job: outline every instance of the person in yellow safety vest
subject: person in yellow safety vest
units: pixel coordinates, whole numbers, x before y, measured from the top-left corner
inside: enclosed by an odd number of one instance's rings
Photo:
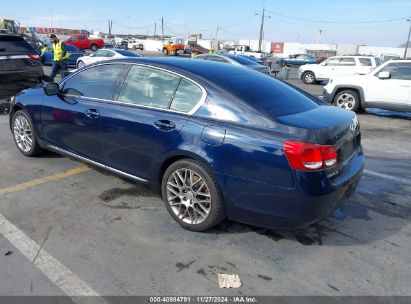
[[[62,74],[67,71],[67,60],[70,56],[70,54],[66,49],[66,44],[60,41],[59,40],[55,34],[51,34],[50,37],[49,37],[52,43],[52,49],[51,51],[54,55],[54,59],[52,67],[52,71],[50,75],[50,77],[54,82],[54,78],[57,74],[59,72]]]

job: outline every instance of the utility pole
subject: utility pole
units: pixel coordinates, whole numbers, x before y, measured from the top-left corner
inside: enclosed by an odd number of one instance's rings
[[[154,38],[156,35],[156,30],[157,26],[156,28],[156,23],[155,21],[154,28]]]
[[[164,42],[164,20],[162,16],[161,20],[162,34],[162,42]]]
[[[219,30],[219,26],[217,26],[216,31],[215,40],[217,40]]]
[[[410,42],[411,30],[411,19],[407,19],[407,22],[410,22],[410,27],[407,40],[405,48],[404,57],[405,59],[407,56],[408,46]]]
[[[263,37],[264,29],[264,24],[265,18],[271,18],[271,16],[265,16],[265,7],[263,7],[263,11],[262,14],[255,13],[257,14],[254,15],[260,15],[262,17],[261,22],[260,30],[259,45],[258,51],[261,52],[262,48]]]

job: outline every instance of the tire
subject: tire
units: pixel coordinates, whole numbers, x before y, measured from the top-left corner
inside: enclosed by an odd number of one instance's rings
[[[176,222],[177,222],[185,229],[193,231],[205,231],[212,228],[222,221],[225,217],[225,212],[222,193],[213,175],[208,168],[201,163],[197,161],[189,159],[184,159],[171,164],[164,173],[161,187],[163,200],[167,209]]]
[[[281,67],[285,67],[286,66],[286,62],[282,61],[284,62],[281,62]]]
[[[168,49],[164,48],[162,51],[163,55],[167,56],[169,54]]]
[[[12,120],[13,137],[17,147],[20,152],[24,155],[28,157],[33,157],[38,156],[44,153],[44,149],[42,149],[39,145],[34,131],[32,122],[30,116],[23,110],[19,110],[14,113]],[[31,138],[31,146],[29,140]]]
[[[77,68],[81,68],[85,66],[85,63],[81,60],[77,62]]]
[[[176,49],[174,52],[174,56],[177,56],[178,55],[178,51]]]
[[[313,84],[317,81],[316,80],[314,73],[310,71],[306,72],[305,72],[302,77],[304,83],[309,84]]]
[[[92,44],[91,46],[90,44],[90,49],[94,52],[98,50],[99,49],[97,45],[96,44]]]
[[[358,92],[357,92],[353,90],[344,90],[336,94],[336,95],[333,100],[333,105],[337,106],[337,107],[349,110],[356,112],[358,112],[362,109],[361,106],[361,101]]]

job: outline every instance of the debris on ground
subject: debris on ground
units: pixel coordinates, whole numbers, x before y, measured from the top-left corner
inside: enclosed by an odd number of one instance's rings
[[[3,255],[8,256],[14,253],[12,252],[14,251],[9,251],[11,250],[8,251]]]
[[[219,287],[222,288],[238,288],[242,286],[242,284],[238,274],[224,274],[218,273],[218,279]]]

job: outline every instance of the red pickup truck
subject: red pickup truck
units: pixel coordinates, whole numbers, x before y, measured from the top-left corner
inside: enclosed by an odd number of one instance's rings
[[[99,48],[103,48],[104,46],[104,40],[102,39],[89,39],[88,35],[82,34],[78,34],[72,36],[63,43],[69,44],[75,46],[80,49],[91,49],[93,52],[98,50]]]

